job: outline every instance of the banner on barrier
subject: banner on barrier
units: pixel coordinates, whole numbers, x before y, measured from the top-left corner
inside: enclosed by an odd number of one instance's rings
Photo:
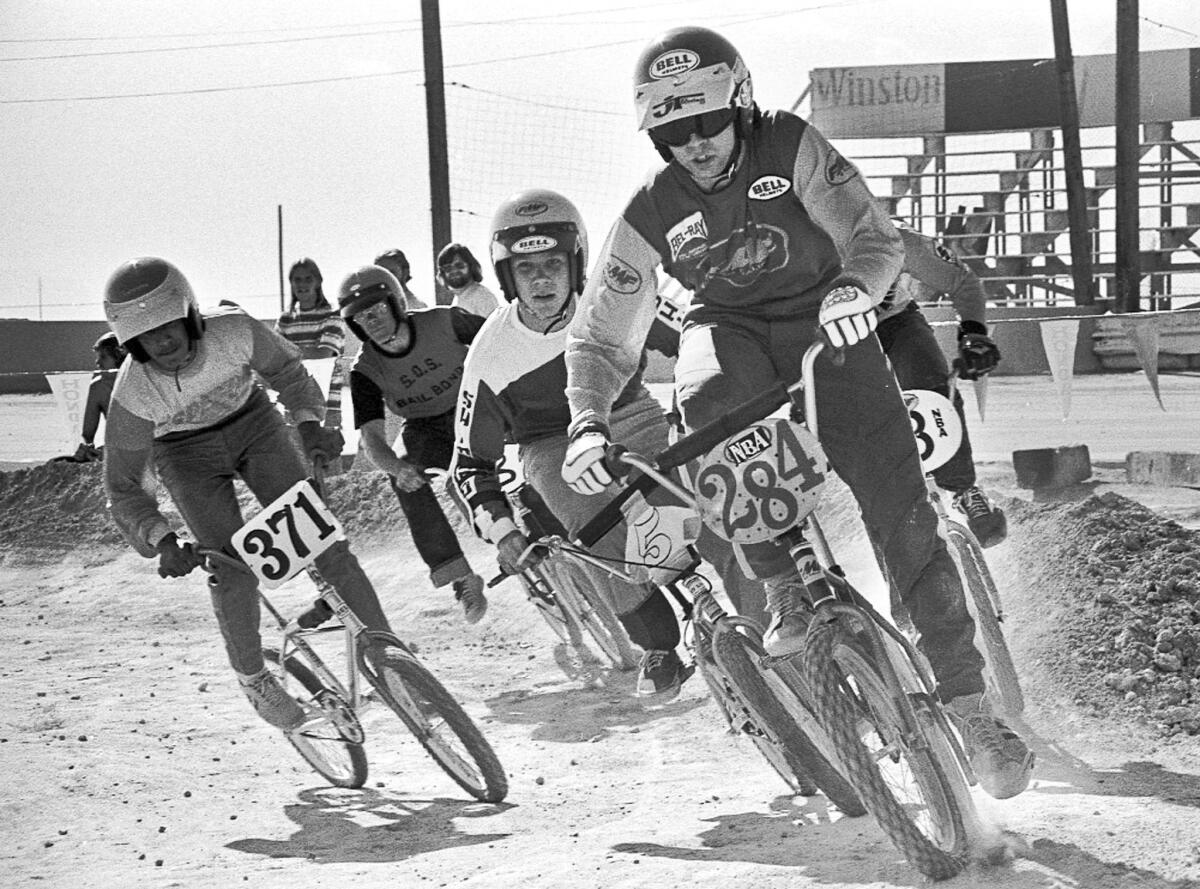
[[[59,428],[54,440],[62,442],[60,450],[64,453],[73,453],[80,440],[88,393],[93,372],[89,371],[47,373],[46,377],[55,399]]]

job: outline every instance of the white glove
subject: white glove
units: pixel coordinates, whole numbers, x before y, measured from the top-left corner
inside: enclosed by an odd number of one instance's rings
[[[564,480],[575,492],[586,495],[594,495],[600,493],[614,481],[603,461],[607,449],[610,443],[607,434],[594,428],[584,427],[577,436],[572,438],[567,448],[561,473]]]
[[[832,289],[822,301],[818,316],[818,322],[834,348],[853,345],[866,338],[877,326],[877,313],[867,293],[854,286],[844,285]]]

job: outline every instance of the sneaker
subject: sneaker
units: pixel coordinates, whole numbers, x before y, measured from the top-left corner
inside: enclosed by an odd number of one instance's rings
[[[966,516],[968,526],[982,547],[989,547],[1004,541],[1007,533],[1007,523],[1005,514],[999,507],[995,506],[979,488],[973,486],[953,494],[953,505]]]
[[[808,621],[804,611],[806,589],[798,574],[792,571],[769,579],[764,583],[768,609],[773,615],[764,636],[764,649],[767,654],[776,657],[783,657],[797,654],[802,650],[808,626]]]
[[[333,616],[333,611],[323,598],[317,598],[310,607],[296,618],[297,625],[303,629],[313,629],[327,622]]]
[[[674,650],[647,650],[643,655],[640,671],[636,687],[636,696],[644,697],[672,698],[677,695],[683,682],[692,675],[694,667],[684,665]]]
[[[946,707],[947,714],[960,732],[967,757],[985,792],[996,799],[1007,799],[1017,795],[1027,789],[1035,757],[1020,737],[1004,723],[992,714],[981,693],[955,697]]]
[[[298,728],[306,719],[305,711],[301,707],[283,688],[270,670],[264,667],[259,673],[248,677],[239,675],[239,681],[247,697],[260,717],[273,726],[287,732]]]
[[[463,605],[465,619],[468,624],[478,623],[486,613],[488,605],[484,592],[484,580],[478,575],[472,573],[452,582],[455,598]]]

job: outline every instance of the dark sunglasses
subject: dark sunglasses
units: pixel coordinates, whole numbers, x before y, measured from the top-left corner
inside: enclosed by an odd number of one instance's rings
[[[678,119],[649,129],[649,134],[654,142],[671,147],[682,147],[689,142],[693,133],[704,139],[711,138],[717,135],[727,128],[733,120],[736,112],[731,106],[701,114]]]

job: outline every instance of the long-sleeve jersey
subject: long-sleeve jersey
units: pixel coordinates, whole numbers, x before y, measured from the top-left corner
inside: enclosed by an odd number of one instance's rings
[[[342,355],[345,344],[345,333],[344,324],[337,310],[329,306],[322,306],[307,311],[298,307],[281,315],[276,322],[275,329],[285,338],[299,347],[305,358],[313,358]]]
[[[106,416],[117,376],[118,369],[95,370],[90,381],[81,433],[82,440],[89,445],[94,443],[101,416]]]
[[[454,410],[468,348],[484,323],[484,319],[459,308],[440,306],[413,312],[408,315],[412,341],[408,350],[398,354],[387,354],[370,341],[365,342],[352,368],[350,379],[356,429],[373,420],[385,418],[385,409],[405,419],[428,418]]]
[[[567,328],[546,335],[528,328],[519,321],[516,302],[498,308],[483,327],[467,357],[456,413],[455,456],[450,475],[461,497],[467,502],[477,533],[492,540],[491,529],[499,519],[513,517],[495,468],[508,441],[520,445],[557,436],[566,437],[571,414],[565,395],[567,373],[564,357],[567,338]],[[613,408],[619,408],[646,394],[639,368],[618,396]]]
[[[897,314],[913,301],[927,299],[930,293],[947,294],[961,320],[984,323],[986,318],[986,299],[981,280],[953,252],[932,238],[900,224],[899,229],[904,245],[905,254],[903,270],[879,307],[879,321]]]
[[[152,493],[143,487],[155,439],[211,429],[240,411],[257,392],[263,397],[253,375],[257,372],[278,395],[297,422],[322,420],[326,402],[317,383],[304,369],[298,348],[261,322],[230,306],[206,315],[204,335],[195,343],[195,358],[177,372],[161,371],[150,362],[124,361],[115,384],[107,419],[104,475],[112,514],[120,529],[142,555],[153,556],[156,544],[171,530]]]
[[[655,312],[658,266],[695,294],[684,325],[721,313],[746,313],[765,318],[790,318],[806,312],[816,313],[822,298],[834,286],[853,283],[879,304],[902,267],[901,238],[855,168],[833,148],[817,130],[789,112],[766,112],[744,137],[731,181],[717,192],[705,194],[677,161],[660,168],[636,191],[607,237],[570,328],[567,350],[568,394],[573,416],[607,417],[613,399],[635,370]]]

